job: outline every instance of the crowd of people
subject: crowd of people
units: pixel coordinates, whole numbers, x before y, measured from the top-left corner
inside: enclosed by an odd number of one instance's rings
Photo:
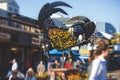
[[[41,76],[45,73],[43,72],[48,72],[49,76],[50,77],[46,80],[57,80],[56,77],[55,72],[50,70],[51,69],[58,68],[56,69],[60,68],[73,69],[80,69],[78,70],[82,71],[86,70],[84,68],[84,64],[80,61],[82,60],[78,59],[74,62],[73,63],[72,58],[68,58],[70,59],[66,60],[64,66],[62,66],[61,62],[58,60],[57,59],[52,62],[48,63],[47,67],[48,67],[46,71],[46,66],[42,60],[38,62],[40,63],[38,64],[37,65],[36,70],[31,67],[29,63],[29,61],[27,61],[26,67],[27,65],[27,69],[25,73],[26,74],[22,73],[19,69],[19,66],[15,58],[14,60],[13,58],[12,63],[11,69],[8,73],[7,76],[9,80],[37,80],[36,76],[36,72],[39,76]],[[106,79],[110,80],[107,76],[107,60],[109,56],[109,45],[107,44],[101,43],[97,46],[96,50],[92,50],[90,53],[89,66],[87,68],[88,76],[88,80],[108,80]],[[63,72],[61,75],[61,80],[69,80],[66,76],[65,72],[64,74]]]
[[[37,80],[36,77],[36,73],[40,76],[42,76],[44,72],[46,72],[47,71],[49,75],[49,78],[54,78],[52,77],[57,78],[53,76],[55,76],[55,72],[54,71],[50,71],[50,69],[54,69],[58,68],[56,69],[60,68],[73,69],[74,68],[82,70],[84,65],[82,63],[78,58],[74,63],[72,60],[72,58],[68,59],[65,63],[63,67],[62,65],[62,62],[61,62],[57,59],[54,60],[54,62],[49,62],[47,66],[48,67],[46,71],[46,66],[42,60],[41,59],[37,65],[36,71],[35,69],[33,69],[30,65],[30,63],[27,59],[26,64],[27,65],[25,65],[27,70],[26,71],[25,73],[20,70],[22,66],[23,65],[19,65],[16,59],[14,59],[12,60],[12,64],[10,69],[7,75],[5,76],[10,80]],[[62,78],[66,78],[63,80],[67,80],[67,79],[64,73],[61,74]],[[49,79],[47,80],[52,80],[50,79]]]

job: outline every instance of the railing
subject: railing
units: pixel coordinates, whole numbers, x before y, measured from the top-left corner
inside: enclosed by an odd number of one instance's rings
[[[25,24],[19,23],[14,21],[8,20],[4,18],[0,18],[0,27],[14,30],[19,31],[30,33],[35,34],[41,34],[41,29],[40,31],[39,26],[38,28],[36,24],[36,27],[28,25],[27,23]]]

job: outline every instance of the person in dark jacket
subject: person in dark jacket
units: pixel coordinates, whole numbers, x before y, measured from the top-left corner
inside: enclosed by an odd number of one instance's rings
[[[52,66],[52,68],[61,68],[60,64],[61,63],[57,61],[59,60],[55,60],[55,62]]]

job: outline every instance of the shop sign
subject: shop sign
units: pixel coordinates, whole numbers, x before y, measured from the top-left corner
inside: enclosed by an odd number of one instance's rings
[[[40,45],[40,39],[38,38],[32,37],[32,44],[39,45]]]
[[[120,44],[116,44],[113,46],[114,50],[115,51],[120,51]]]
[[[10,34],[0,32],[0,39],[10,40],[11,36]]]

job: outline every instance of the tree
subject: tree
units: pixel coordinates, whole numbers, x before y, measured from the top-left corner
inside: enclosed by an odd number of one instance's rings
[[[112,45],[113,44],[118,43],[120,43],[120,34],[115,33],[113,34],[114,38],[114,39],[111,40]]]
[[[112,35],[116,38],[120,38],[120,34],[115,33]]]

